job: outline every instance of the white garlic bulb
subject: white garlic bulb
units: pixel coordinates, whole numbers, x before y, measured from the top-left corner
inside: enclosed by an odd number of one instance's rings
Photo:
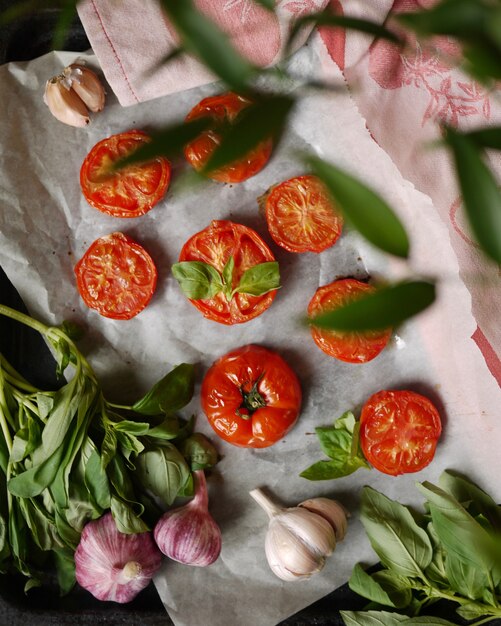
[[[280,508],[267,496],[259,489],[254,489],[249,493],[253,498],[267,513],[269,517],[269,524],[265,542],[265,553],[271,569],[281,580],[292,581],[307,578],[322,569],[325,563],[325,558],[331,554],[336,546],[336,530],[330,519],[326,516],[309,509],[306,504],[313,501],[307,501],[296,507],[288,508]],[[340,530],[339,537],[343,538],[345,529],[340,516],[337,520]],[[316,502],[317,509],[329,510],[327,503],[320,503]],[[337,507],[332,508],[338,515],[339,511]]]
[[[300,503],[298,506],[303,507],[312,512],[316,513],[326,519],[334,529],[337,543],[344,539],[347,529],[347,518],[348,514],[338,501],[324,497],[317,497]]]
[[[222,545],[222,539],[219,527],[208,511],[208,498],[205,475],[203,470],[198,470],[193,473],[195,484],[195,494],[193,499],[185,505],[166,512],[157,523],[154,529],[154,538],[160,550],[168,557],[183,564],[204,567],[209,565],[216,561],[219,556]]]
[[[150,533],[125,534],[119,531],[111,513],[107,513],[99,519],[88,523],[83,530],[79,544],[75,552],[76,581],[98,599],[125,603],[131,601],[141,590],[145,588],[161,565],[162,557]]]
[[[66,124],[77,127],[83,127],[90,123],[89,111],[98,112],[104,108],[105,94],[104,88],[96,74],[91,70],[83,65],[73,64],[63,69],[61,74],[53,77],[46,82],[44,96],[44,101],[55,118]]]

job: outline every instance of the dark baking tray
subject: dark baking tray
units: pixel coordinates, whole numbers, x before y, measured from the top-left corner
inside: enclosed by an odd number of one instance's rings
[[[75,625],[141,626],[172,625],[153,584],[140,593],[133,602],[125,605],[109,602],[101,602],[77,585],[73,591],[64,597],[59,596],[56,586],[49,581],[46,588],[30,590],[27,595],[23,593],[24,579],[12,576],[0,576],[0,626],[52,626]],[[0,316],[0,350],[25,377],[36,385],[50,388],[58,385],[54,374],[55,364],[43,340],[34,331]],[[59,16],[58,9],[47,8],[37,10],[11,23],[0,26],[0,64],[12,61],[27,61],[52,50],[53,32]],[[343,626],[339,610],[361,610],[368,602],[353,593],[346,584],[320,600],[282,622],[278,626]],[[68,29],[64,49],[79,52],[88,50],[90,45],[80,22],[77,16]],[[0,302],[22,311],[28,312],[14,287],[0,266]],[[467,624],[455,615],[451,604],[442,602],[435,605],[433,614],[459,624]],[[15,4],[15,0],[0,0],[0,13]],[[493,626],[501,626],[501,619],[490,622]]]

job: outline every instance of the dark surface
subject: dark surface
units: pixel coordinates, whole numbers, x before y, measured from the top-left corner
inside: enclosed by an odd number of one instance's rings
[[[167,625],[172,624],[153,585],[144,590],[133,602],[123,605],[98,601],[83,589],[77,588],[64,598],[59,597],[57,590],[53,587],[31,590],[27,596],[23,593],[24,580],[14,576],[2,576],[0,580],[0,626],[59,626],[73,624],[77,625],[140,626]],[[37,333],[0,316],[0,350],[25,377],[38,386],[50,388],[58,384],[54,374],[54,362],[43,341]],[[0,28],[0,64],[10,61],[26,61],[52,50],[52,34],[58,18],[58,11],[38,9],[35,13]],[[345,585],[321,600],[282,622],[279,626],[341,626],[343,622],[339,615],[339,610],[361,610],[367,601],[355,595]],[[64,49],[78,52],[87,50],[90,46],[79,21],[76,17],[69,29]],[[0,267],[0,302],[26,312],[22,301]],[[451,605],[435,605],[434,613],[459,624],[463,623],[455,617]],[[14,3],[8,0],[0,0],[0,13]],[[489,623],[495,626],[501,624],[501,619]]]

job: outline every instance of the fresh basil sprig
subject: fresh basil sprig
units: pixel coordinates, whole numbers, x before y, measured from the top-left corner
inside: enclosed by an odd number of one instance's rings
[[[335,421],[332,427],[319,427],[315,428],[322,451],[331,459],[318,461],[303,471],[300,476],[309,480],[329,480],[346,476],[361,468],[371,469],[360,448],[359,439],[359,423],[352,412],[347,411]]]
[[[348,585],[352,590],[371,601],[371,611],[342,611],[341,615],[346,626],[389,625],[453,624],[446,620],[421,615],[413,617],[385,610],[401,609],[414,614],[440,599],[451,601],[459,605],[455,612],[465,620],[477,620],[478,624],[501,618],[501,508],[490,496],[469,480],[447,470],[441,475],[438,486],[425,481],[416,487],[426,497],[425,514],[420,514],[369,487],[364,487],[361,498],[361,519],[372,546],[384,568],[374,573],[365,572],[359,564],[355,566]]]
[[[259,296],[280,288],[280,278],[278,261],[271,261],[255,265],[244,272],[241,277],[237,286],[233,288],[233,280],[235,264],[233,256],[230,256],[222,272],[218,272],[212,265],[198,261],[184,261],[173,264],[171,269],[183,292],[189,299],[198,300],[209,299],[222,292],[229,303],[237,293]]]

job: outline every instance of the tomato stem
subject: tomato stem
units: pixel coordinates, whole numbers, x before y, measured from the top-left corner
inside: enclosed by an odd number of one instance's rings
[[[249,391],[245,391],[248,384],[243,384],[240,388],[240,392],[242,396],[242,404],[236,412],[237,415],[243,419],[250,419],[253,413],[260,408],[266,407],[267,403],[259,391],[258,386],[264,374],[263,372],[252,385]]]

